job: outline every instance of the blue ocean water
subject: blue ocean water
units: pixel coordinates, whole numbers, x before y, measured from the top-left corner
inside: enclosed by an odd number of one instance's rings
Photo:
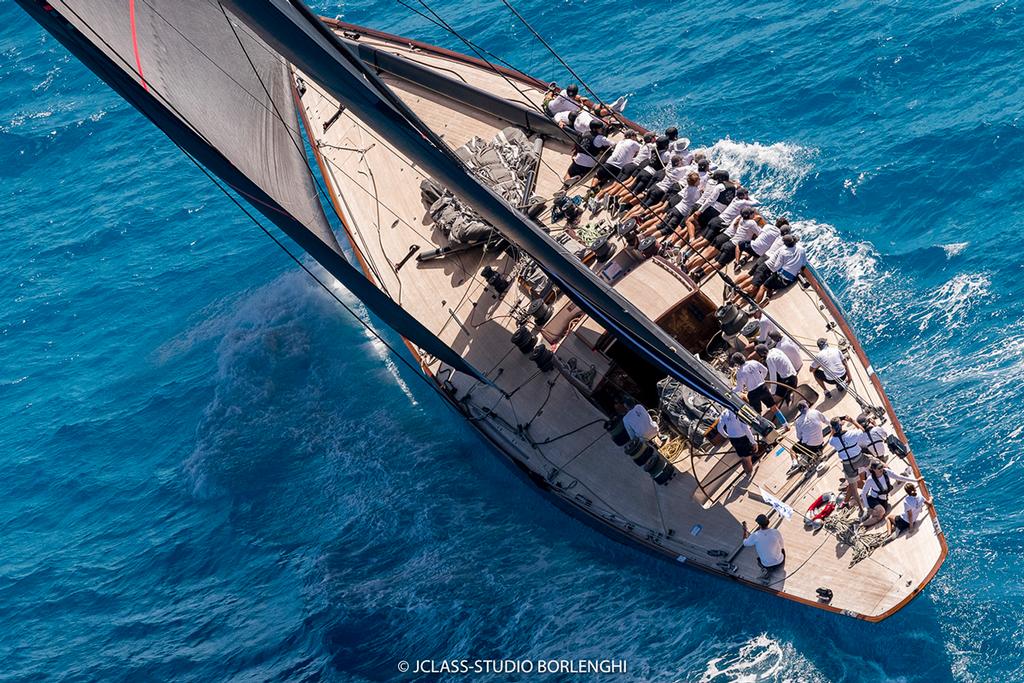
[[[655,128],[673,123],[735,170],[774,210],[794,217],[885,383],[929,480],[950,546],[950,557],[928,590],[900,613],[877,626],[834,617],[642,556],[567,518],[507,470],[481,441],[298,270],[145,121],[9,2],[0,5],[0,286],[0,402],[4,417],[0,440],[0,681],[399,680],[398,660],[453,658],[615,658],[629,661],[629,680],[734,681],[1024,681],[1024,546],[1020,456],[1024,395],[1022,204],[1024,24],[1014,2],[734,2],[676,3],[518,0],[517,5],[602,96],[630,95],[629,115]],[[541,78],[568,81],[567,75],[499,3],[437,0],[431,6],[485,47]],[[459,49],[459,42],[392,1],[350,4],[316,3],[321,12]]]

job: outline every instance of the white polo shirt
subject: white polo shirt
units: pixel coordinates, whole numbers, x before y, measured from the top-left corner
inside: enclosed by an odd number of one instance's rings
[[[756,360],[748,360],[737,370],[735,392],[740,393],[749,392],[763,385],[768,374],[768,370],[763,364]]]
[[[800,347],[789,337],[783,334],[782,339],[773,347],[781,350],[786,354],[796,371],[799,372],[803,364]]]
[[[817,447],[822,445],[825,439],[824,434],[824,428],[829,425],[829,418],[820,411],[810,407],[803,415],[799,415],[795,420],[795,426],[797,441],[809,447]]]
[[[561,112],[571,112],[580,110],[580,105],[568,95],[567,91],[563,89],[560,94],[554,97],[547,105],[549,113],[553,116]]]
[[[846,373],[843,354],[837,347],[827,346],[814,355],[812,365],[812,369],[820,367],[829,379],[839,379],[845,377]]]
[[[622,169],[621,168],[626,164],[630,162],[636,157],[641,145],[637,140],[625,139],[617,142],[606,164]]]
[[[750,534],[742,543],[747,547],[753,546],[763,566],[770,567],[781,564],[785,558],[783,552],[784,546],[782,534],[778,529],[771,528],[767,529],[759,529]]]
[[[769,380],[774,382],[779,380],[779,378],[787,378],[797,375],[796,371],[786,354],[778,348],[773,348],[768,350],[765,362],[768,372]]]

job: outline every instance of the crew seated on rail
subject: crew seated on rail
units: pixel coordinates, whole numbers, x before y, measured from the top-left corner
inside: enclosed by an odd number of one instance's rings
[[[666,128],[666,134],[655,139],[651,143],[646,142],[648,138],[645,135],[645,148],[639,151],[635,160],[637,164],[636,169],[627,177],[625,168],[620,182],[610,186],[605,194],[615,198],[622,204],[627,204],[663,177],[664,170],[670,161],[672,143],[678,139],[678,130],[674,127]]]
[[[623,169],[634,160],[641,148],[641,144],[637,139],[638,135],[633,129],[626,129],[623,134],[623,139],[616,143],[607,159],[598,167],[591,188],[596,190],[611,181],[619,179],[623,173]]]
[[[732,302],[736,303],[743,300],[742,294],[753,297],[761,286],[771,273],[767,263],[775,254],[785,246],[783,239],[786,235],[792,234],[792,228],[787,219],[783,217],[776,220],[774,225],[778,230],[778,237],[771,240],[771,244],[764,249],[764,253],[754,261],[753,266],[747,271],[739,274],[733,279],[737,291]],[[766,228],[761,228],[763,234]]]
[[[806,252],[797,235],[784,226],[780,229],[781,237],[765,253],[764,260],[756,262],[748,278],[740,277],[735,281],[738,290],[733,300],[740,300],[739,290],[761,305],[767,303],[774,294],[793,283],[807,264]]]
[[[618,197],[618,192],[622,190],[625,182],[633,178],[639,170],[647,165],[657,150],[656,145],[657,135],[652,132],[648,132],[643,135],[641,144],[631,160],[624,164],[614,182],[602,188],[595,197],[596,200],[601,201]]]
[[[756,215],[754,208],[744,208],[721,233],[715,237],[711,244],[692,257],[686,264],[686,269],[693,274],[694,278],[699,280],[709,272],[720,269],[740,257],[740,244],[754,239],[760,233],[760,227],[755,219]]]
[[[683,156],[671,156],[668,167],[652,176],[659,178],[644,192],[635,194],[621,201],[620,207],[629,207],[621,219],[639,218],[653,207],[663,202],[668,195],[676,193],[686,181],[686,177],[691,170],[685,163]]]
[[[548,116],[553,117],[562,112],[574,112],[578,111],[583,107],[589,104],[585,99],[580,97],[578,86],[574,83],[570,84],[563,90],[559,90],[558,86],[554,83],[550,83],[546,94],[543,101],[543,107]]]
[[[563,188],[567,188],[591,171],[597,163],[597,159],[605,149],[610,148],[613,144],[603,133],[606,125],[598,119],[593,119],[589,125],[589,132],[580,139],[576,146],[576,151],[564,178]]]
[[[700,178],[698,171],[690,171],[686,177],[686,185],[676,193],[668,195],[663,202],[652,208],[653,216],[639,226],[641,238],[658,235],[662,237],[662,247],[672,247],[685,243],[688,237],[684,227],[685,218],[692,212],[701,193],[699,187]]]

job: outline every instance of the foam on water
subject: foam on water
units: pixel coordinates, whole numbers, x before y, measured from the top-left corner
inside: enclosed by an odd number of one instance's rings
[[[830,679],[823,675],[790,645],[781,644],[766,634],[761,634],[742,644],[729,644],[730,653],[710,660],[700,679],[701,683],[757,683],[770,681],[781,683],[799,682],[804,683],[826,682]]]
[[[11,294],[0,307],[4,419],[0,508],[7,562],[0,576],[0,660],[12,680],[392,680],[403,657],[615,657],[629,660],[631,681],[1017,681],[1024,661],[1019,586],[1024,557],[1020,441],[1024,432],[1024,337],[1020,256],[1014,248],[995,249],[1024,218],[1024,205],[993,190],[1024,185],[1018,89],[1024,31],[1011,3],[854,3],[837,12],[808,1],[759,5],[757,13],[732,22],[700,5],[551,3],[523,0],[516,5],[600,91],[633,91],[629,113],[650,126],[675,124],[753,190],[770,216],[789,215],[881,375],[921,462],[950,541],[951,557],[930,587],[901,613],[876,626],[840,619],[645,557],[573,522],[512,475],[470,429],[419,387],[331,298],[291,267],[145,122],[9,3],[0,3],[0,139],[3,151],[0,216],[7,237],[1,258]],[[503,9],[439,0],[433,6],[486,46],[542,79],[571,79]],[[371,2],[344,7],[346,19],[464,49],[442,30],[394,5]],[[569,39],[563,27],[585,25],[597,10],[616,29],[597,43]],[[637,17],[660,17],[680,28],[678,44],[650,40],[650,25]],[[951,210],[954,206],[994,206],[1001,215]],[[314,9],[335,16],[340,3],[322,0]]]

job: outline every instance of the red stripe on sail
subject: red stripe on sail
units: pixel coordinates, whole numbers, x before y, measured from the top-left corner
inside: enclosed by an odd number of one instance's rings
[[[137,37],[135,15],[135,0],[129,0],[129,15],[133,48],[139,78],[144,89],[148,92],[148,86],[143,75],[142,67]]]

